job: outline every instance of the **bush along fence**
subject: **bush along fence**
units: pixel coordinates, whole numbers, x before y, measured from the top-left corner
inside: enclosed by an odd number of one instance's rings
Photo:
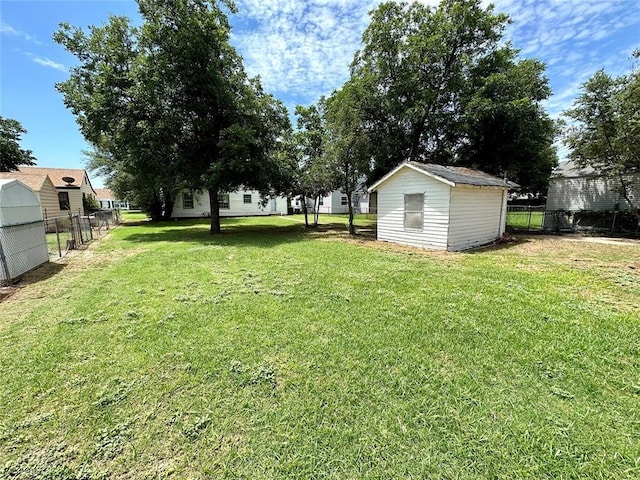
[[[619,234],[636,236],[640,235],[640,230],[637,219],[631,212],[625,211],[592,211],[586,210],[576,211],[557,210],[553,211],[547,211],[544,218],[544,230],[550,232],[563,232]]]
[[[112,228],[121,222],[121,215],[119,210],[111,210],[107,211],[97,211],[85,216],[78,214],[71,214],[64,216],[52,218],[48,218],[44,221],[45,225],[46,241],[50,257],[54,258],[63,256],[70,250],[76,249],[89,242],[104,235]]]

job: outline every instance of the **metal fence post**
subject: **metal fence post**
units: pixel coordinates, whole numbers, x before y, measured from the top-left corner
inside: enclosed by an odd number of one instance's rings
[[[60,237],[58,227],[58,223],[57,218],[54,218],[55,231],[57,242],[58,250],[59,254],[59,258],[63,257],[62,256],[61,250]]]

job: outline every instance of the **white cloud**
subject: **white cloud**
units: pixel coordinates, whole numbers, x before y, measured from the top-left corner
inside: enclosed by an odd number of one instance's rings
[[[27,56],[36,63],[40,65],[58,70],[63,72],[67,72],[67,68],[62,64],[54,61],[48,58],[39,56],[29,52],[25,52],[26,57]]]
[[[236,0],[240,12],[232,19],[235,26],[231,41],[243,56],[249,75],[260,75],[265,89],[285,101],[290,110],[298,103],[307,105],[340,87],[348,77],[350,64],[354,54],[361,46],[361,36],[369,22],[368,12],[380,4],[380,0]],[[622,73],[621,64],[628,69],[628,52],[638,47],[639,39],[637,34],[629,37],[624,45],[619,46],[620,39],[616,37],[622,31],[640,23],[640,10],[629,0],[483,0],[483,5],[495,4],[495,11],[509,14],[513,23],[506,28],[505,37],[521,50],[521,57],[535,57],[545,62],[549,68],[546,73],[555,92],[548,104],[551,114],[557,115],[571,104],[582,84],[599,68],[612,68],[612,74]],[[436,6],[439,0],[420,0],[427,5]]]
[[[42,44],[37,38],[27,33],[13,27],[3,22],[0,25],[0,33],[11,36],[19,37],[29,42],[40,45]]]
[[[249,75],[260,75],[265,89],[280,97],[287,96],[302,104],[315,102],[318,98],[341,86],[348,77],[349,69],[354,53],[360,45],[360,39],[368,21],[367,13],[377,2],[352,0],[315,0],[304,2],[289,0],[238,0],[240,24],[253,25],[248,31],[233,32],[232,40],[243,56]]]

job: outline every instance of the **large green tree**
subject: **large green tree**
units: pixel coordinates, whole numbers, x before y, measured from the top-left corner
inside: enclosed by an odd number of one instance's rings
[[[509,47],[504,47],[482,58],[470,71],[468,91],[463,103],[464,130],[461,137],[465,139],[459,150],[455,164],[474,167],[495,175],[503,176],[520,184],[525,192],[540,194],[546,191],[551,170],[557,165],[557,154],[553,144],[557,131],[557,126],[544,109],[541,103],[551,95],[542,63],[534,59],[516,60],[517,51]]]
[[[513,47],[499,43],[509,19],[506,15],[495,13],[492,6],[483,7],[481,0],[443,0],[436,8],[417,2],[385,2],[371,13],[371,22],[363,35],[363,49],[355,55],[350,81],[358,83],[365,94],[362,99],[363,123],[371,145],[377,147],[372,151],[373,167],[371,179],[379,177],[403,161],[415,160],[441,164],[472,164],[498,175],[515,174],[514,180],[529,190],[541,190],[556,160],[553,148],[553,126],[540,103],[550,95],[541,63],[533,61],[516,61]],[[499,159],[489,158],[494,148],[500,148]],[[500,87],[506,87],[505,95],[500,95]],[[508,150],[519,154],[509,158]]]
[[[362,119],[361,104],[362,93],[357,82],[346,82],[340,90],[334,92],[327,101],[326,118],[326,133],[325,162],[335,184],[347,198],[347,202],[349,218],[349,234],[355,234],[353,201],[353,194],[362,187],[371,169],[371,151],[369,142]]]
[[[295,183],[295,194],[300,196],[306,226],[310,225],[308,219],[307,198],[314,199],[314,225],[318,225],[318,210],[320,197],[326,195],[335,188],[335,183],[326,163],[325,151],[326,139],[326,100],[323,96],[317,103],[308,107],[297,106],[295,112],[297,124],[297,128],[292,137],[294,154],[296,159],[293,174],[293,179]]]
[[[572,108],[563,113],[572,123],[567,128],[565,141],[570,150],[570,157],[582,166],[591,166],[602,175],[618,180],[620,192],[631,210],[636,216],[640,226],[640,192],[634,189],[634,180],[640,172],[640,69],[635,68],[628,74],[617,77],[613,77],[601,69],[583,85],[582,90]],[[638,50],[634,55],[640,57]]]
[[[18,170],[20,165],[35,165],[35,160],[31,151],[24,149],[20,146],[21,137],[26,131],[18,121],[0,116],[0,171],[5,172]]]
[[[247,78],[241,59],[229,43],[230,28],[226,14],[236,10],[232,2],[209,0],[138,0],[143,23],[140,27],[131,27],[126,18],[114,17],[103,27],[92,27],[87,35],[79,29],[64,25],[54,38],[79,59],[80,65],[72,70],[71,79],[58,85],[65,98],[65,102],[75,113],[84,135],[95,146],[110,153],[112,173],[136,189],[141,185],[152,186],[151,198],[165,199],[164,214],[170,214],[173,196],[181,186],[209,191],[212,233],[220,233],[219,194],[243,187],[269,191],[275,151],[282,131],[288,127],[288,119],[283,105],[262,91],[258,80]]]

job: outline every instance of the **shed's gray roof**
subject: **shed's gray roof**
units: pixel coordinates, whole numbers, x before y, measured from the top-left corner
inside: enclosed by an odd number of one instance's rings
[[[584,167],[580,167],[575,161],[570,160],[559,164],[553,171],[551,177],[555,177],[572,178],[588,176],[597,176],[601,174],[598,171],[592,167],[588,166]]]
[[[476,169],[464,167],[448,166],[433,164],[428,164],[417,162],[408,162],[406,163],[435,176],[443,178],[455,184],[462,184],[478,186],[487,186],[510,187],[511,185],[504,180]]]
[[[476,169],[464,167],[448,166],[433,164],[427,164],[419,162],[409,161],[398,166],[369,188],[369,191],[374,191],[380,184],[393,175],[399,170],[403,168],[408,167],[426,174],[427,175],[454,186],[459,184],[477,186],[486,186],[508,188],[513,188],[519,185],[509,182]]]

